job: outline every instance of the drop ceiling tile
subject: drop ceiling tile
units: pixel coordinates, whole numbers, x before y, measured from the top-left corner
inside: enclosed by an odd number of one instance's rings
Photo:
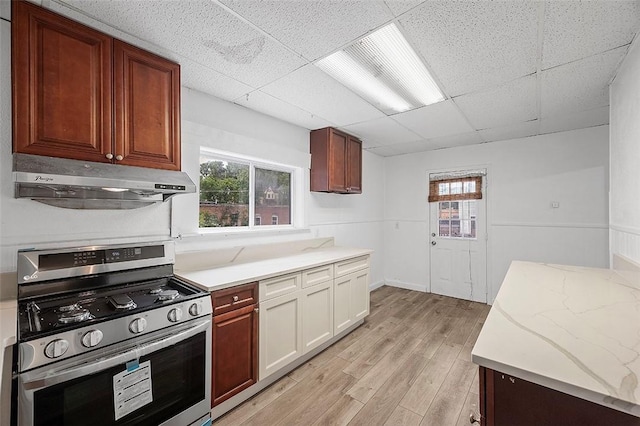
[[[541,114],[543,118],[572,113],[609,105],[609,84],[619,64],[627,52],[627,47],[622,47],[578,61],[546,70],[541,72]]]
[[[457,108],[453,101],[448,100],[417,109],[398,114],[392,116],[392,119],[426,139],[442,136],[470,132],[474,130]]]
[[[428,1],[399,18],[409,40],[424,58],[442,84],[447,95],[452,97],[497,85],[536,72],[537,34],[537,2],[504,1],[482,2],[460,1]]]
[[[384,146],[382,147],[368,148],[367,151],[375,154],[381,156],[386,157],[396,155],[400,154],[399,153],[399,152],[395,146]]]
[[[540,123],[537,119],[529,122],[517,123],[512,125],[501,127],[480,130],[479,133],[482,138],[485,142],[489,142],[522,138],[539,134]]]
[[[609,106],[606,106],[585,111],[581,111],[576,113],[548,117],[541,120],[540,134],[573,130],[607,124],[609,123]]]
[[[239,82],[216,71],[205,67],[188,59],[181,60],[181,85],[187,87],[218,97],[218,98],[230,101],[252,90],[251,87]]]
[[[542,57],[542,70],[583,58],[630,43],[640,26],[640,1],[546,1],[545,8],[544,35]]]
[[[141,39],[163,47],[228,76],[254,87],[258,87],[273,81],[303,65],[306,61],[209,0],[173,1],[138,1],[66,0],[66,3],[111,26]]]
[[[219,0],[224,4],[283,43],[310,60],[315,60],[357,39],[395,17],[382,0],[350,1],[329,0],[321,1],[282,1],[234,0]]]
[[[368,147],[395,144],[414,141],[422,139],[419,135],[407,129],[395,121],[388,117],[383,117],[368,121],[341,127],[344,131],[359,137],[363,142],[363,147]]]
[[[536,87],[536,76],[528,76],[510,82],[497,88],[481,92],[469,94],[454,98],[454,101],[475,129],[487,129],[505,126],[515,122],[525,122],[537,118]]]
[[[399,16],[413,8],[424,2],[426,0],[384,0],[395,16]]]
[[[335,126],[334,124],[322,118],[258,90],[235,99],[235,103],[246,107],[297,125],[311,130],[326,127]]]
[[[479,133],[474,131],[468,133],[456,135],[446,136],[430,139],[426,142],[434,149],[450,148],[453,147],[477,144],[484,142],[479,134]]]
[[[262,88],[263,92],[332,122],[339,126],[344,126],[386,116],[378,110],[333,79],[313,65],[309,64],[274,82]]]

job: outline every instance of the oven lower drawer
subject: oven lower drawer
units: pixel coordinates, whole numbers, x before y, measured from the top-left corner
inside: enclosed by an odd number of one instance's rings
[[[18,422],[19,426],[84,425],[193,425],[200,426],[209,423],[211,360],[211,317],[205,317],[183,325],[164,330],[137,342],[129,342],[125,348],[107,350],[74,360],[70,360],[20,374],[18,378]]]

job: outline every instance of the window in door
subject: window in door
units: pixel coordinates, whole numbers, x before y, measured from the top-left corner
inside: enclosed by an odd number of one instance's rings
[[[439,236],[446,238],[471,239],[476,239],[476,233],[477,205],[477,200],[464,200],[462,201],[442,201],[438,203],[438,222]]]

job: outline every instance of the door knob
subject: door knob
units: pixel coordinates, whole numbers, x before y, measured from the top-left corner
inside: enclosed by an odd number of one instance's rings
[[[122,155],[118,155],[115,157],[117,161],[119,161],[123,160],[123,156]]]
[[[431,244],[431,245],[435,246],[436,245],[436,241],[432,241]]]

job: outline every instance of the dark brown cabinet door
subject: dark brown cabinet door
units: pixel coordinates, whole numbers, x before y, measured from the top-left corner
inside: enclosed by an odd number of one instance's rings
[[[51,156],[102,162],[109,162],[105,155],[111,151],[112,141],[112,70],[111,66],[112,48],[112,38],[90,28],[26,2],[12,2],[13,142],[14,152]]]
[[[311,169],[311,191],[342,193],[362,193],[362,143],[354,137],[333,128],[325,128],[312,131],[310,135]]]
[[[608,425],[625,426],[640,426],[640,418],[548,388],[480,366],[480,406],[482,417],[481,426],[513,426],[565,425],[596,426]]]
[[[114,155],[117,164],[176,170],[180,170],[180,70],[179,65],[153,54],[114,39],[114,78],[115,100],[115,150]]]
[[[328,177],[329,181],[328,190],[332,192],[347,192],[347,163],[346,152],[348,144],[348,136],[332,129],[329,138],[329,159],[328,164],[329,172]]]
[[[214,316],[212,337],[213,342],[212,359],[212,406],[217,405],[256,383],[258,374],[258,314],[255,305],[251,305]]]
[[[352,137],[349,137],[348,141],[346,154],[347,162],[347,191],[351,193],[361,193],[362,187],[362,142]]]

